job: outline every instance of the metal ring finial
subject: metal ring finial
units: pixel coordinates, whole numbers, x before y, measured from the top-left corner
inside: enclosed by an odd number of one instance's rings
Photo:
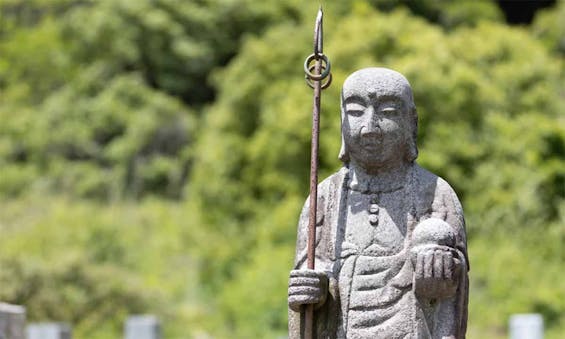
[[[323,12],[320,6],[316,19],[314,30],[313,49],[314,53],[307,57],[304,63],[304,69],[307,85],[313,88],[316,81],[321,81],[325,79],[329,76],[329,78],[321,84],[321,89],[324,89],[330,86],[332,80],[331,69],[331,65],[328,57],[323,54]],[[311,65],[312,61],[315,61],[315,64]],[[314,65],[320,65],[317,67]]]
[[[322,90],[327,88],[331,85],[333,78],[332,73],[330,72],[327,78],[322,82],[321,87]],[[314,89],[314,81],[305,76],[306,82],[307,84],[310,88]],[[310,70],[311,73],[315,68],[315,65],[311,65],[309,70]],[[322,66],[322,69],[325,69],[325,66]]]
[[[317,54],[312,54],[307,57],[304,63],[304,71],[308,79],[315,81],[319,81],[325,79],[329,74],[331,69],[331,65],[328,57],[323,54],[315,55]],[[321,60],[322,64],[320,65],[322,70],[320,74],[315,74],[311,72],[312,70],[310,63],[315,60]]]

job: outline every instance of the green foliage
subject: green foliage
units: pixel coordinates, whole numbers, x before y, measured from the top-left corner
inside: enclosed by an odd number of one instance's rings
[[[557,53],[563,58],[565,55],[565,2],[561,1],[557,1],[555,8],[546,9],[536,17],[533,26],[533,32],[538,37],[553,51]]]
[[[187,255],[185,243],[185,230],[192,227],[182,206],[154,200],[147,200],[137,205],[126,203],[107,205],[57,198],[36,197],[3,202],[0,212],[1,246],[0,268],[1,300],[26,305],[29,321],[68,321],[72,323],[74,335],[80,338],[111,338],[121,331],[126,315],[151,311],[158,313],[164,318],[171,317],[167,307],[174,305],[179,296],[186,297],[185,288],[195,288],[189,283],[196,267]],[[168,328],[167,333],[179,335],[181,328]],[[143,251],[134,249],[144,247]]]
[[[164,319],[166,337],[272,338],[286,334],[286,284],[293,257],[297,216],[307,194],[312,94],[303,82],[302,63],[311,47],[313,17],[319,4],[294,1],[209,0],[29,1],[0,0],[0,249],[0,300],[26,305],[30,321],[71,321],[76,338],[118,338],[126,314],[152,312]],[[320,179],[339,169],[339,90],[347,74],[363,66],[384,66],[399,70],[412,82],[419,115],[420,163],[449,180],[462,198],[468,223],[471,287],[469,338],[504,338],[508,315],[518,312],[542,312],[550,339],[565,331],[565,290],[561,287],[565,234],[565,175],[564,68],[561,45],[563,3],[539,16],[531,29],[506,27],[495,4],[485,1],[401,1],[375,0],[325,3],[325,53],[331,58],[334,84],[323,93]]]
[[[179,97],[189,104],[201,104],[213,98],[214,90],[208,83],[208,75],[216,67],[223,64],[237,52],[240,39],[244,33],[258,33],[266,26],[289,15],[296,15],[292,3],[282,4],[272,1],[259,4],[248,0],[242,1],[220,0],[192,1],[162,0],[157,1],[141,0],[106,0],[83,6],[70,14],[63,27],[63,35],[70,45],[71,53],[74,60],[86,64],[96,61],[102,61],[116,70],[135,70],[141,72],[147,84]]]
[[[400,7],[404,7],[410,10],[410,12],[417,16],[422,17],[447,29],[453,28],[459,26],[475,25],[481,21],[502,21],[503,16],[500,10],[494,1],[484,1],[462,0],[454,1],[422,0],[370,0],[374,7],[385,12],[389,12]]]
[[[78,196],[102,199],[112,199],[127,193],[136,196],[146,193],[161,193],[166,196],[178,197],[185,178],[190,155],[186,147],[193,137],[194,121],[188,110],[173,98],[146,87],[137,75],[132,74],[111,78],[106,78],[103,68],[94,66],[80,77],[56,91],[35,108],[22,109],[16,119],[11,119],[13,111],[0,106],[0,117],[10,123],[0,126],[0,162],[13,174],[0,181],[0,186],[6,187],[1,194],[15,194],[36,186],[40,190],[65,191]],[[42,173],[32,182],[28,172]],[[19,168],[23,169],[20,176],[17,172]]]

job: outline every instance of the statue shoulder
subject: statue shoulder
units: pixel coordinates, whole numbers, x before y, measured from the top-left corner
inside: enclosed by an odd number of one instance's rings
[[[348,172],[348,168],[342,167],[340,170],[334,173],[318,184],[317,205],[317,218],[316,225],[322,225],[326,208],[326,203],[329,201],[335,200],[338,193],[338,189],[343,186],[343,182]],[[301,223],[307,224],[310,201],[310,196],[308,195],[305,200],[300,217]]]
[[[417,164],[414,164],[415,168],[415,175],[419,190],[423,193],[433,194],[436,198],[441,198],[454,199],[458,201],[457,195],[454,190],[451,186],[446,180],[424,168]]]
[[[458,227],[464,227],[463,209],[458,197],[451,185],[447,181],[431,172],[415,164],[415,179],[416,185],[415,189],[418,193],[419,208],[423,215],[430,214],[434,217],[438,217],[449,222],[454,226]]]
[[[416,189],[419,191],[419,198],[421,215],[426,218],[431,217],[442,219],[454,228],[457,233],[457,246],[466,256],[466,238],[465,223],[462,206],[454,190],[446,180],[417,165],[416,164],[415,175],[418,184]]]
[[[349,171],[346,167],[342,167],[342,168],[328,177],[323,180],[323,181],[319,183],[318,188],[319,194],[321,193],[325,195],[338,188],[342,186],[344,180]]]

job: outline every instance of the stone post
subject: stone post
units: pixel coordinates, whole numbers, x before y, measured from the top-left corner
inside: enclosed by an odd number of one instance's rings
[[[161,326],[160,322],[156,316],[150,315],[135,315],[128,318],[125,325],[125,339],[161,339]]]
[[[27,339],[72,339],[72,334],[71,329],[69,325],[65,323],[35,323],[27,326],[26,333],[27,331]]]
[[[8,304],[4,303],[0,303],[0,339],[25,339],[25,335],[24,331],[26,318],[25,308],[21,306]]]
[[[539,314],[515,314],[510,317],[509,325],[510,339],[543,339],[544,334],[543,321],[543,317]]]

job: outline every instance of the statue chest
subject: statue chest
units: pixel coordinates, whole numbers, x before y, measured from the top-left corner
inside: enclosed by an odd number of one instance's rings
[[[347,207],[347,211],[345,221],[345,234],[344,241],[356,248],[358,252],[364,252],[379,256],[389,256],[399,253],[404,247],[406,238],[407,222],[406,218],[407,210],[402,194],[402,190],[392,193],[366,194],[351,190],[348,192]]]
[[[344,222],[345,228],[341,257],[340,288],[343,321],[348,337],[355,338],[403,338],[410,334],[413,309],[413,296],[410,292],[412,283],[412,269],[407,263],[407,247],[408,212],[411,204],[406,201],[402,190],[389,193],[367,194],[351,190],[347,194],[347,211]],[[395,331],[389,332],[392,327]]]

